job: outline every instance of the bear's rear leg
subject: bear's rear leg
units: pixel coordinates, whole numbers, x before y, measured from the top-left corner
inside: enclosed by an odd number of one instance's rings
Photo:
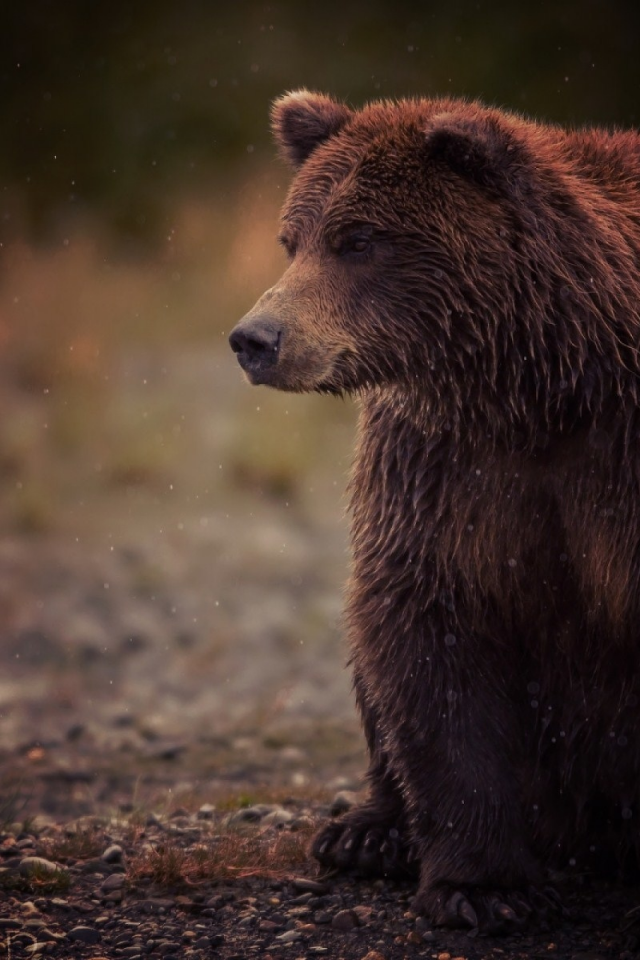
[[[413,906],[414,912],[427,914],[435,925],[456,928],[469,928],[479,930],[486,935],[508,935],[524,929],[530,921],[543,925],[550,916],[564,913],[558,894],[551,888],[530,887],[523,891],[489,889],[442,884],[429,890],[419,892]]]

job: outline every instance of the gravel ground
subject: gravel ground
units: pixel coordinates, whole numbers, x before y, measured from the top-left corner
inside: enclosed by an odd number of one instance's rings
[[[136,824],[121,819],[87,818],[67,824],[37,822],[28,831],[0,833],[0,948],[0,954],[14,958],[36,956],[99,958],[162,957],[166,960],[245,957],[336,958],[359,960],[392,960],[414,956],[446,960],[555,957],[570,960],[628,959],[636,955],[638,940],[620,919],[634,905],[631,892],[578,880],[558,884],[571,915],[541,930],[504,940],[474,938],[467,933],[438,930],[411,912],[412,886],[386,882],[320,878],[305,859],[293,869],[283,870],[278,859],[277,846],[289,841],[288,860],[302,857],[307,836],[318,818],[328,813],[327,806],[290,798],[279,804],[259,804],[220,814],[208,803],[192,814],[178,807],[167,818],[152,814]],[[192,858],[191,874],[172,884],[167,873],[160,882],[159,862],[168,847],[176,854]],[[252,856],[241,867],[233,863],[244,843],[251,846]],[[256,866],[259,847],[265,851],[260,866]],[[231,842],[236,846],[220,851],[220,845]]]
[[[595,883],[587,877],[554,878],[570,914],[536,931],[501,942],[436,929],[411,914],[412,886],[347,878],[319,878],[305,851],[315,824],[330,813],[337,792],[358,790],[365,765],[364,745],[354,709],[340,628],[341,586],[347,569],[342,495],[351,442],[340,426],[329,458],[321,431],[311,437],[324,468],[303,490],[263,483],[233,457],[232,409],[245,421],[243,386],[232,364],[205,354],[180,357],[137,374],[135,364],[124,365],[117,391],[119,402],[153,416],[171,397],[175,406],[162,430],[170,434],[173,421],[190,425],[176,461],[150,482],[78,487],[51,529],[37,537],[7,533],[0,546],[0,955],[12,959],[33,956],[104,958],[318,957],[383,960],[415,956],[451,960],[512,957],[599,960],[636,956],[640,943],[630,911],[640,902],[637,890]],[[315,430],[309,407],[296,429],[306,435]],[[249,445],[249,459],[262,448]]]

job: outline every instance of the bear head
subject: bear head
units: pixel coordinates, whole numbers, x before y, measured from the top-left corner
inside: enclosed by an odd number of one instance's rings
[[[231,333],[230,342],[249,380],[284,390],[353,393],[374,388],[412,397],[443,418],[511,419],[532,423],[543,406],[543,421],[564,391],[575,386],[586,365],[585,324],[580,325],[593,306],[567,278],[562,258],[567,249],[583,247],[581,204],[559,160],[548,160],[561,149],[563,133],[475,103],[442,99],[375,102],[357,111],[326,96],[302,90],[277,99],[272,110],[273,132],[281,153],[296,171],[281,217],[280,240],[290,261],[287,271]]]

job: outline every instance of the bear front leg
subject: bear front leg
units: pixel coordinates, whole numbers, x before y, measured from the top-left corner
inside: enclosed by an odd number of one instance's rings
[[[508,933],[522,928],[533,915],[540,917],[555,905],[552,895],[542,891],[542,873],[528,846],[519,780],[521,760],[518,716],[502,691],[499,672],[487,662],[467,674],[463,651],[440,653],[435,676],[420,678],[410,691],[403,687],[403,711],[392,709],[390,698],[386,721],[389,742],[393,745],[390,761],[403,785],[413,840],[420,866],[420,882],[413,910],[428,915],[436,924],[477,928],[486,933]],[[465,640],[457,638],[456,645],[464,646]]]
[[[361,678],[356,671],[354,682],[357,704],[361,714],[370,757],[367,779],[370,787],[370,794],[366,801],[339,818],[324,825],[312,842],[312,853],[322,866],[329,869],[353,870],[360,874],[402,878],[417,875],[417,861],[410,862],[410,848],[403,796],[389,768],[388,757],[380,742],[376,710],[370,702]]]

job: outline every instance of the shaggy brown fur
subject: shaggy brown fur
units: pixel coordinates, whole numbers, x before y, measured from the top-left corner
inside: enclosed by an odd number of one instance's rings
[[[507,932],[544,907],[541,865],[575,860],[579,866],[638,867],[640,803],[640,357],[640,139],[635,132],[565,131],[471,103],[441,99],[375,103],[359,111],[305,91],[279,99],[272,114],[277,142],[297,171],[282,217],[281,238],[292,264],[232,334],[231,343],[251,381],[287,390],[358,394],[362,406],[358,450],[351,486],[353,570],[347,601],[355,689],[371,755],[369,802],[321,830],[313,849],[322,864],[386,873],[419,868],[417,907],[439,922]]]

